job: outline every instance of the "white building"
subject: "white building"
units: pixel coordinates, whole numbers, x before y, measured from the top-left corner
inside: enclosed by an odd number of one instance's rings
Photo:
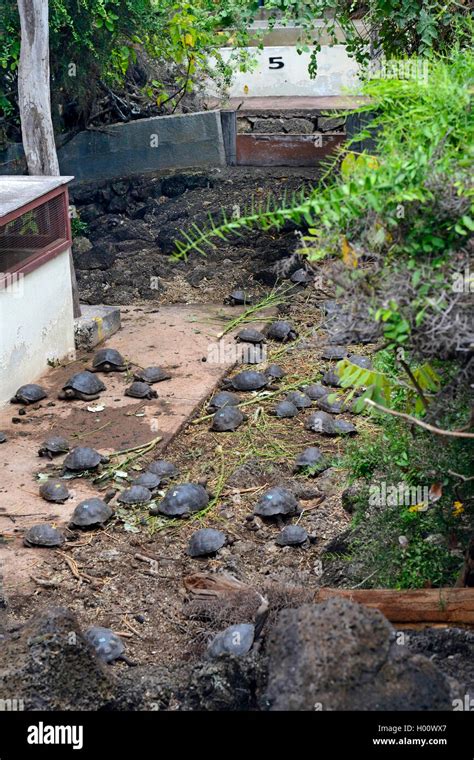
[[[19,386],[36,381],[50,363],[74,355],[74,332],[70,261],[71,234],[69,217],[67,184],[73,177],[15,176],[0,176],[0,404],[4,404],[12,397]]]

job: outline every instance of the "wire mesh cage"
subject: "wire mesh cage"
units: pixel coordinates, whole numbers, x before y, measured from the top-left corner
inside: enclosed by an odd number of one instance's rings
[[[47,198],[34,207],[25,209],[12,219],[5,223],[0,223],[0,273],[6,273],[21,270],[38,259],[43,259],[45,255],[59,252],[69,245],[70,239],[67,200],[66,193],[62,192],[54,196]]]

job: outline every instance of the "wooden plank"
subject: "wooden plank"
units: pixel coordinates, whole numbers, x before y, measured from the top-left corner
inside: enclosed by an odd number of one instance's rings
[[[253,133],[237,135],[236,143],[237,165],[246,166],[316,166],[322,158],[332,152],[345,141],[345,133],[329,133],[307,135],[271,134],[259,134]]]
[[[314,601],[318,603],[334,597],[342,597],[369,607],[378,609],[389,620],[394,623],[437,624],[441,623],[474,625],[474,588],[452,588],[405,590],[377,589],[338,589],[322,587],[315,592]]]

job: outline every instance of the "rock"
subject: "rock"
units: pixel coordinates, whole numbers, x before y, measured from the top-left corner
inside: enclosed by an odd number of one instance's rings
[[[109,213],[123,213],[127,211],[128,205],[128,201],[126,197],[120,197],[114,196],[108,205],[107,209]]]
[[[355,483],[344,490],[341,496],[341,503],[344,510],[349,514],[353,514],[358,504],[358,498],[360,494],[360,489]]]
[[[87,237],[83,236],[78,236],[73,239],[72,250],[74,256],[80,256],[86,253],[91,250],[93,246],[91,242]]]
[[[285,609],[279,613],[275,626],[271,629],[267,638],[269,661],[268,684],[263,702],[272,711],[312,711],[316,709],[328,711],[452,710],[449,681],[431,661],[420,655],[413,655],[404,647],[395,643],[395,630],[379,611],[367,608],[345,599],[334,598],[317,605],[305,604],[296,609]]]
[[[95,246],[91,249],[78,257],[74,256],[74,262],[77,269],[82,270],[107,270],[114,264],[116,257],[115,253],[113,251],[113,246],[107,243]]]
[[[71,611],[58,607],[50,607],[33,617],[20,628],[6,634],[2,646],[0,672],[0,686],[2,694],[11,695],[24,700],[26,710],[101,710],[112,698],[113,681],[82,634],[76,619]]]
[[[284,120],[280,118],[255,118],[254,123],[253,133],[268,133],[272,134],[283,133],[285,132],[284,125]]]
[[[323,132],[327,132],[332,131],[339,129],[344,126],[345,122],[345,117],[328,117],[320,116],[317,121],[318,129]]]
[[[187,189],[185,180],[181,175],[177,175],[166,178],[162,181],[162,194],[170,198],[173,198],[183,194]]]
[[[295,118],[286,118],[283,123],[283,128],[286,133],[295,134],[309,134],[313,133],[314,129],[314,123],[309,119],[293,117]]]

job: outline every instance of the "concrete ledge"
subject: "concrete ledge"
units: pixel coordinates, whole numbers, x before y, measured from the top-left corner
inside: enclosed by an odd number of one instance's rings
[[[121,320],[120,309],[114,306],[96,305],[81,305],[82,316],[74,320],[74,325],[75,343],[76,349],[89,350],[96,346],[103,341],[109,338],[121,328]]]

